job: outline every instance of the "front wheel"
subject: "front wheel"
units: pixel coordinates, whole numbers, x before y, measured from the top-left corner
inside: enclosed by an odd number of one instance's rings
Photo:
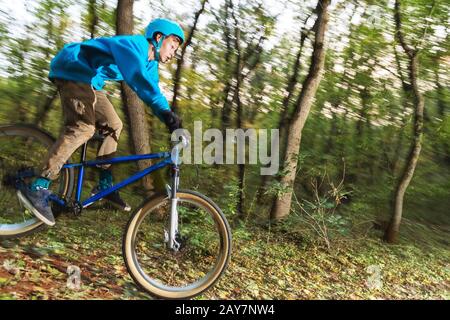
[[[219,208],[208,198],[194,191],[179,190],[177,194],[179,222],[177,240],[180,244],[180,248],[177,252],[168,248],[168,228],[170,213],[170,198],[166,195],[159,195],[152,198],[139,207],[131,217],[127,225],[123,241],[123,254],[127,268],[134,281],[150,294],[159,298],[172,299],[185,299],[198,295],[212,286],[220,277],[226,269],[231,253],[231,232],[225,217]]]

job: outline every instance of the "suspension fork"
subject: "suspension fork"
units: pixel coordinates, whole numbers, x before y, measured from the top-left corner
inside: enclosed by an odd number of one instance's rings
[[[180,244],[177,239],[179,218],[177,206],[178,202],[177,193],[179,182],[179,170],[178,166],[174,165],[173,167],[171,192],[170,197],[171,206],[170,207],[169,235],[169,242],[168,244],[169,248],[178,251],[180,247]]]
[[[178,227],[179,222],[179,218],[177,206],[178,202],[177,193],[179,185],[180,174],[179,165],[179,151],[178,147],[174,147],[176,148],[175,156],[173,160],[172,171],[172,179],[170,191],[170,217],[169,222],[168,243],[168,247],[174,251],[178,251],[180,247],[179,239],[176,238],[179,232]]]

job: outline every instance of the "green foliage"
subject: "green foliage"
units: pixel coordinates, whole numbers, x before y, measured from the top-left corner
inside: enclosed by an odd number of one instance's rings
[[[443,267],[448,259],[448,241],[450,173],[450,130],[448,69],[449,39],[447,35],[448,6],[445,1],[403,0],[401,9],[406,41],[419,49],[419,81],[425,100],[425,121],[422,153],[409,189],[406,194],[400,245],[387,247],[376,239],[381,238],[383,225],[390,218],[392,193],[410,147],[413,115],[403,91],[401,80],[407,77],[407,60],[395,40],[392,2],[371,0],[354,3],[340,2],[331,12],[324,74],[302,136],[296,183],[291,189],[277,180],[287,173],[283,170],[263,183],[257,166],[246,166],[245,189],[240,191],[236,178],[237,166],[183,166],[181,180],[183,188],[193,188],[213,198],[236,227],[233,231],[236,248],[230,271],[217,287],[200,298],[389,298],[449,298],[442,283],[449,276]],[[37,287],[31,291],[17,290],[17,295],[9,293],[20,287],[20,280],[0,271],[0,299],[29,298],[147,298],[135,290],[123,269],[119,245],[125,218],[114,212],[102,211],[74,221],[63,218],[59,228],[24,240],[19,244],[31,246],[30,253],[41,257],[35,261],[17,247],[0,255],[19,270],[26,267],[32,270],[24,279]],[[87,38],[95,16],[93,10],[85,10],[90,2],[36,0],[29,12],[35,19],[25,24],[22,33],[15,33],[21,26],[6,12],[0,8],[0,123],[32,122],[56,88],[47,80],[50,60],[65,43]],[[291,115],[309,67],[313,33],[308,35],[303,48],[298,78],[287,110],[282,110],[282,104],[299,48],[300,31],[313,27],[314,13],[306,26],[301,25],[316,3],[281,1],[285,12],[299,12],[301,16],[289,22],[284,14],[277,17],[265,1],[246,0],[233,2],[245,61],[243,72],[254,66],[242,85],[243,123],[246,128],[277,128],[283,111]],[[182,75],[179,106],[185,127],[192,131],[194,121],[202,120],[204,129],[220,127],[226,83],[234,84],[233,74],[238,52],[234,46],[234,19],[225,10],[227,2],[208,6],[187,53]],[[85,262],[89,258],[96,265],[87,271],[94,285],[85,287],[80,293],[50,290],[61,275],[57,268],[61,261]],[[272,199],[292,190],[295,195],[291,215],[285,220],[266,229],[254,226],[267,226]],[[96,0],[95,13],[98,17],[95,36],[109,36],[115,33],[115,2]],[[363,286],[368,266],[379,263],[385,271],[385,287],[375,292]],[[152,134],[152,151],[160,151],[168,148],[166,128],[155,117],[149,116]],[[107,88],[116,95],[111,98],[125,126],[119,145],[119,154],[129,154],[128,127],[116,85]],[[62,125],[60,104],[56,98],[42,126],[56,136]],[[196,229],[184,230],[198,250],[207,250],[207,236]],[[245,195],[247,208],[251,209],[245,223],[237,222],[237,198],[242,191]],[[161,80],[165,94],[172,88],[170,77],[176,71],[174,65],[161,67]],[[139,185],[124,191],[125,197],[136,206],[145,197]],[[136,170],[133,164],[117,166],[115,177],[118,181]],[[170,10],[160,3],[152,5],[152,16],[164,15]],[[207,221],[195,212],[185,211],[184,216],[202,225]],[[87,190],[97,181],[96,171],[88,171]],[[325,171],[330,178],[320,186],[309,182],[321,180]],[[77,21],[68,13],[81,11],[81,21]],[[232,119],[236,118],[236,102],[229,113]],[[89,158],[95,157],[95,148],[89,148]],[[259,60],[252,54],[261,49]],[[251,197],[261,192],[261,199]]]
[[[237,216],[238,212],[237,211],[237,196],[240,192],[239,187],[237,181],[233,180],[227,184],[223,187],[225,192],[225,198],[227,202],[226,207],[223,209],[227,217],[227,218],[232,219]]]
[[[279,197],[286,193],[291,191],[293,189],[285,185],[278,181],[274,181],[265,189],[267,190],[263,193],[266,195],[277,197]]]

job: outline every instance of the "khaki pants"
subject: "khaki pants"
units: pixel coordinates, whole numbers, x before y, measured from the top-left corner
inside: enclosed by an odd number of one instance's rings
[[[57,178],[61,169],[64,164],[74,152],[94,135],[96,128],[105,136],[103,143],[99,147],[97,155],[97,159],[106,159],[112,157],[115,153],[117,149],[117,145],[123,125],[113,106],[103,92],[94,90],[89,84],[79,83],[63,80],[55,80],[60,96],[64,119],[64,126],[58,139],[50,149],[48,154],[45,160],[41,176],[53,180]],[[103,165],[102,168],[106,169],[111,165]]]

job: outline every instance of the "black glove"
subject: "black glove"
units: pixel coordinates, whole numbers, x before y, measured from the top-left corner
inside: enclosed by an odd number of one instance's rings
[[[170,133],[180,128],[182,128],[182,122],[181,120],[174,112],[170,111],[163,111],[161,114],[164,121],[164,122],[168,128]]]

